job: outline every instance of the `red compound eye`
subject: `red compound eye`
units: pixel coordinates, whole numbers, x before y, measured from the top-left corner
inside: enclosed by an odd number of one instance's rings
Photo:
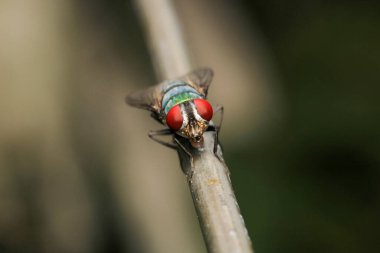
[[[183,123],[183,118],[180,107],[179,105],[176,105],[170,109],[166,117],[166,122],[169,127],[171,129],[176,131],[180,129]]]
[[[204,99],[194,99],[194,103],[198,112],[198,113],[204,120],[209,121],[210,121],[213,115],[213,111],[212,107],[208,101]]]

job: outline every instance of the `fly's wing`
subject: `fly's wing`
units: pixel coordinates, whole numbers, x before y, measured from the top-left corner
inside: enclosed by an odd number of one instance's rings
[[[132,93],[126,97],[126,101],[128,105],[142,109],[148,110],[154,113],[158,116],[160,115],[161,111],[161,102],[163,94],[163,89],[164,83],[142,90],[139,90],[135,92]]]
[[[207,97],[208,89],[210,85],[213,78],[213,73],[212,69],[208,68],[199,68],[189,73],[181,78],[179,78],[189,84],[199,92],[205,97]]]

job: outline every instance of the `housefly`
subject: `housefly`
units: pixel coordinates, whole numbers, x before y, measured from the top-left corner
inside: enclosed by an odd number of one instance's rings
[[[175,143],[166,142],[156,137],[163,135],[177,134],[188,139],[192,146],[197,149],[202,149],[204,142],[203,133],[210,129],[215,131],[215,143],[214,152],[216,149],[218,132],[220,128],[223,116],[223,106],[218,106],[214,109],[207,99],[208,89],[213,77],[213,71],[209,68],[199,68],[181,77],[172,80],[168,80],[144,90],[137,91],[127,96],[126,100],[129,105],[139,108],[151,111],[151,116],[162,124],[169,128],[150,132],[149,137],[163,145],[176,149],[180,143],[174,138]],[[221,118],[219,126],[214,126],[212,120],[213,116],[217,111],[221,111]]]

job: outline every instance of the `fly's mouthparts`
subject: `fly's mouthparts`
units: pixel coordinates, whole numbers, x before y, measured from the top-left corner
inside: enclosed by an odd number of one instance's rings
[[[204,144],[203,137],[201,136],[197,136],[193,138],[188,139],[190,140],[190,142],[191,146],[197,149],[199,149],[203,148],[203,142]]]
[[[202,136],[197,136],[194,138],[196,142],[200,142],[202,140]]]

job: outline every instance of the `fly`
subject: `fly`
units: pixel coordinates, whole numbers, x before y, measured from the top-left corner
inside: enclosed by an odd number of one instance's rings
[[[215,141],[214,152],[216,152],[218,143],[217,138],[223,118],[223,106],[218,106],[214,109],[211,104],[207,101],[207,92],[213,77],[213,71],[209,68],[200,68],[191,72],[186,75],[173,80],[168,80],[147,89],[135,92],[127,96],[126,100],[129,105],[139,108],[151,111],[151,116],[162,124],[169,128],[156,131],[150,131],[148,134],[150,138],[166,146],[177,149],[179,144],[183,148],[179,142],[174,138],[175,143],[165,142],[156,136],[165,135],[176,134],[188,139],[192,146],[197,149],[203,148],[204,142],[203,134],[207,130],[215,130]],[[212,119],[214,114],[221,110],[221,118],[219,126],[214,126]]]

